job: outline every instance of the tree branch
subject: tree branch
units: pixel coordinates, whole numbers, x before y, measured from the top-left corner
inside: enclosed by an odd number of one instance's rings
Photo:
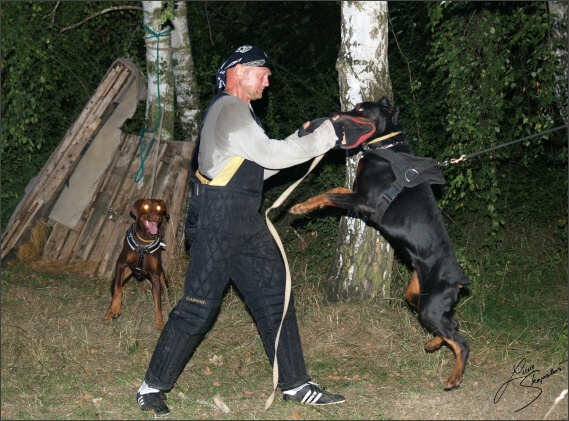
[[[82,21],[75,24],[62,29],[59,31],[62,33],[69,30],[74,29],[85,23],[90,20],[103,14],[115,11],[126,10],[138,10],[143,11],[143,7],[133,6],[116,6],[101,11],[93,14],[89,16]]]

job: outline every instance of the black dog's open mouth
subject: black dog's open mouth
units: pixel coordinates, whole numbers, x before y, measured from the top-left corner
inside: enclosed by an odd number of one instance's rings
[[[341,147],[343,149],[352,149],[360,145],[370,138],[376,132],[376,127],[373,122],[363,117],[357,117],[339,114],[339,116],[334,122],[341,122],[344,128],[344,138]]]

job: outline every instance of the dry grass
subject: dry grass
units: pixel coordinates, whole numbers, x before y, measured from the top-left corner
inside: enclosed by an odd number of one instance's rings
[[[17,260],[21,262],[36,262],[40,260],[44,248],[51,228],[49,226],[44,219],[38,219],[34,227],[32,227],[30,234],[30,239],[19,247],[17,253]]]
[[[172,418],[207,419],[542,419],[562,390],[567,387],[567,363],[561,365],[562,370],[544,381],[540,398],[521,412],[513,411],[533,397],[531,390],[513,386],[498,404],[493,403],[497,388],[511,376],[512,365],[524,357],[543,371],[560,366],[553,353],[541,350],[532,342],[536,337],[500,338],[486,333],[482,324],[462,320],[463,329],[471,342],[472,350],[462,387],[452,392],[442,391],[442,383],[452,370],[454,356],[448,348],[427,354],[422,346],[430,338],[403,301],[324,304],[321,298],[321,280],[311,279],[295,270],[294,286],[299,322],[308,369],[317,383],[347,397],[347,402],[338,406],[315,408],[286,403],[278,396],[268,412],[263,409],[272,387],[272,373],[255,326],[238,294],[231,289],[225,297],[217,321],[196,352],[169,397]],[[78,276],[81,270],[33,264],[28,261],[4,271],[2,282],[2,419],[146,419],[154,417],[138,409],[133,396],[142,380],[159,333],[154,327],[154,314],[149,283],[131,280],[126,284],[121,317],[105,322],[103,317],[110,303],[110,279],[89,279]],[[187,256],[179,245],[176,260],[169,271],[170,295],[165,307],[166,314],[181,295]],[[565,400],[549,414],[548,419],[567,419],[567,408]],[[215,395],[229,407],[226,414],[214,401]]]

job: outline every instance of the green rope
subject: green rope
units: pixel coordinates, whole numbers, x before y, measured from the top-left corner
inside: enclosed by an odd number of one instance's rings
[[[160,79],[159,56],[159,50],[160,38],[166,36],[170,36],[171,28],[169,28],[165,31],[160,33],[153,32],[150,28],[143,24],[144,29],[151,34],[151,35],[145,39],[157,38],[156,57],[156,62],[158,101],[158,117],[155,126],[152,130],[148,130],[145,126],[139,133],[140,137],[140,151],[141,163],[134,177],[134,182],[140,182],[144,176],[144,165],[152,145],[155,140],[154,136],[148,143],[144,152],[144,137],[145,133],[153,133],[158,129],[162,116],[162,111],[160,89]]]

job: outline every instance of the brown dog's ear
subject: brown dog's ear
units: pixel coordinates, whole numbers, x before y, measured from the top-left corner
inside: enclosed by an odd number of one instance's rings
[[[162,207],[164,216],[168,219],[170,218],[170,217],[167,205],[166,204],[163,200],[159,200],[160,206]]]
[[[135,217],[133,218],[138,219],[139,215],[139,209],[141,202],[145,199],[138,199],[138,200],[134,202],[131,208],[130,213]]]

